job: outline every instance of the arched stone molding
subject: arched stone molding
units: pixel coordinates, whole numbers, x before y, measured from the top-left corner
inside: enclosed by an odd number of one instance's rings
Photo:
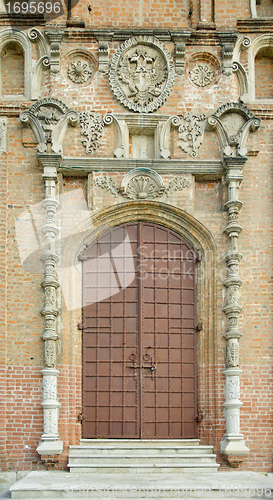
[[[244,68],[240,62],[235,61],[234,63],[233,61],[232,69],[235,74],[236,74],[238,82],[238,90],[241,102],[245,102],[245,96],[248,95],[249,89],[248,81],[248,77],[246,72]]]
[[[46,42],[42,34],[36,29],[31,29],[27,35],[21,30],[14,28],[13,29],[7,28],[0,32],[0,55],[5,47],[8,43],[14,42],[20,45],[24,54],[24,71],[25,97],[28,99],[35,99],[39,98],[41,92],[42,76],[42,70],[49,65],[49,61],[48,56],[49,54]],[[31,42],[35,41],[38,45],[39,59],[36,63],[32,57],[32,53]],[[15,96],[18,100],[18,96]]]
[[[256,0],[249,0],[250,4],[250,12],[251,18],[257,18],[257,17]]]
[[[235,54],[237,61],[234,56],[233,70],[237,72],[239,82],[239,86],[240,100],[244,103],[267,104],[273,104],[273,99],[256,99],[255,92],[255,59],[259,52],[264,49],[272,49],[273,45],[273,35],[269,34],[258,35],[251,43],[248,37],[241,38]],[[248,74],[239,62],[241,50],[246,49],[248,50]],[[242,80],[244,81],[242,85]],[[241,79],[241,86],[240,84]]]
[[[111,227],[133,222],[144,221],[161,225],[174,231],[186,240],[195,251],[197,258],[197,278],[198,310],[197,323],[202,323],[202,330],[198,334],[198,358],[200,387],[198,392],[199,410],[202,415],[202,420],[200,424],[200,432],[204,439],[205,444],[213,444],[213,429],[212,423],[215,417],[215,407],[217,396],[214,392],[213,382],[214,378],[211,374],[214,368],[215,358],[216,308],[217,304],[216,295],[216,244],[209,230],[199,221],[184,210],[156,201],[131,201],[111,207],[94,214],[86,224],[82,224],[78,232],[67,241],[63,254],[63,264],[62,268],[67,270],[72,261],[76,269],[73,282],[72,270],[68,275],[69,288],[73,294],[75,290],[81,291],[80,261],[76,258],[98,237]],[[206,398],[204,394],[203,387],[206,387]],[[73,317],[73,310],[70,315]]]
[[[42,79],[43,73],[45,69],[50,68],[50,53],[48,44],[45,38],[41,32],[37,28],[33,28],[29,30],[28,35],[30,41],[36,43],[38,50],[39,58],[37,62],[33,64],[32,76],[31,89],[31,99],[39,99],[41,96]]]
[[[273,35],[269,34],[265,34],[257,37],[252,43],[249,51],[248,52],[249,58],[248,62],[249,68],[249,94],[251,101],[247,102],[253,102],[263,104],[268,104],[273,103],[273,99],[256,99],[255,92],[255,59],[259,52],[263,49],[272,49],[273,45]]]

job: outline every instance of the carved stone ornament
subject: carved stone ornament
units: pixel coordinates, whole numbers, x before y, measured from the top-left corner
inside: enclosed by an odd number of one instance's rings
[[[109,82],[114,95],[121,103],[132,111],[146,113],[155,111],[162,105],[169,95],[172,89],[175,73],[174,63],[170,53],[163,43],[151,36],[140,36],[129,39],[117,49],[111,61],[109,75]]]
[[[0,152],[6,152],[6,146],[7,128],[7,118],[3,117],[5,118],[0,118]]]
[[[190,180],[189,180],[185,178],[175,177],[170,181],[168,186],[165,191],[166,196],[169,198],[172,193],[176,191],[180,191],[191,186]]]
[[[188,112],[185,116],[181,118],[181,123],[178,129],[179,139],[179,145],[182,150],[189,154],[193,157],[197,155],[198,150],[201,145],[203,141],[204,131],[204,126],[199,122],[204,122],[205,118],[205,114],[197,114],[192,112]]]
[[[67,73],[70,79],[75,83],[81,84],[85,82],[91,77],[93,73],[92,69],[88,63],[80,59],[76,60],[75,60],[70,63],[68,68]]]
[[[80,115],[81,134],[85,136],[82,142],[85,147],[87,154],[91,154],[97,149],[101,146],[102,132],[104,125],[104,123],[99,113],[91,112],[81,112]]]
[[[30,124],[38,142],[37,148],[39,153],[43,153],[47,151],[47,143],[51,143],[52,152],[57,154],[62,152],[62,144],[66,131],[68,123],[74,126],[78,125],[78,114],[74,111],[70,111],[65,104],[58,100],[53,98],[45,98],[32,105],[28,110],[24,111],[20,114],[20,121],[27,125]]]
[[[154,171],[150,169],[134,169],[127,174],[122,181],[120,190],[122,194],[132,200],[153,199],[163,194],[165,190],[163,182],[160,176]]]
[[[117,197],[119,193],[119,189],[116,185],[115,181],[109,176],[103,175],[98,176],[100,177],[95,178],[94,185],[100,187],[101,189],[105,189],[110,191],[116,197]]]
[[[217,109],[215,113],[208,118],[208,125],[210,129],[216,129],[219,140],[222,153],[224,157],[246,157],[247,152],[246,145],[248,135],[250,131],[254,132],[260,127],[261,119],[256,117],[247,107],[240,103],[229,102],[223,105]]]
[[[190,77],[192,82],[196,85],[200,87],[205,87],[209,85],[213,81],[215,76],[214,69],[211,65],[210,63],[204,62],[198,62],[200,63],[196,63],[192,70],[190,72]]]
[[[226,366],[227,368],[232,367],[237,367],[239,363],[239,344],[236,339],[230,339],[227,344],[226,353]]]

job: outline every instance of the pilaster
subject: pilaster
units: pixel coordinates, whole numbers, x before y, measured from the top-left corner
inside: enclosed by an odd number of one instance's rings
[[[60,405],[57,395],[57,378],[60,372],[56,369],[57,359],[57,343],[59,336],[56,329],[56,319],[59,313],[56,304],[56,292],[59,286],[56,274],[56,266],[58,261],[58,257],[55,250],[55,239],[59,232],[56,222],[56,212],[59,206],[59,202],[55,198],[55,192],[57,177],[57,171],[63,156],[52,153],[37,154],[40,162],[44,168],[45,196],[42,205],[46,213],[46,221],[42,228],[42,232],[44,239],[44,251],[41,258],[44,264],[44,279],[41,284],[44,290],[44,306],[40,313],[44,316],[45,328],[41,336],[44,342],[44,360],[45,366],[42,370],[43,380],[42,384],[43,390],[43,395],[42,404],[44,415],[44,431],[41,437],[40,443],[37,449],[38,453],[42,455],[52,455],[60,454],[63,449],[63,444],[58,435],[58,418]]]
[[[242,335],[238,327],[239,316],[242,309],[239,303],[239,291],[242,284],[243,283],[239,276],[239,263],[242,257],[238,250],[238,238],[243,228],[238,224],[238,214],[242,206],[242,202],[238,198],[238,192],[243,176],[242,171],[247,158],[239,157],[230,157],[224,159],[224,165],[226,169],[226,179],[228,194],[228,200],[225,205],[228,212],[228,223],[223,232],[229,237],[229,248],[225,258],[227,265],[227,279],[223,282],[226,289],[226,302],[223,310],[227,317],[227,327],[223,336],[227,341],[225,361],[226,368],[223,373],[225,377],[225,394],[224,411],[226,423],[226,432],[221,442],[221,451],[226,457],[232,467],[238,467],[243,460],[243,457],[250,452],[249,448],[245,445],[244,437],[240,432],[240,410],[242,403],[240,400],[240,377],[242,372],[239,368],[239,340]]]

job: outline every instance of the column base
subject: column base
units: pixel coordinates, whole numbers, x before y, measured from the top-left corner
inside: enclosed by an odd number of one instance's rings
[[[226,459],[233,468],[237,468],[244,461],[244,457],[248,455],[250,452],[249,448],[245,444],[244,436],[241,434],[228,434],[230,435],[225,435],[220,444],[220,450],[222,454],[224,454]]]
[[[58,455],[62,453],[63,449],[63,442],[59,440],[47,440],[45,441],[41,441],[38,446],[36,450],[40,455],[47,455],[45,456],[52,455]]]

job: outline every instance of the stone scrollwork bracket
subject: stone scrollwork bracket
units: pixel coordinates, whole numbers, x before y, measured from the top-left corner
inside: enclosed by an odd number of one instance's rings
[[[120,158],[124,157],[125,151],[125,147],[124,128],[122,125],[121,121],[116,118],[113,114],[107,114],[103,117],[103,121],[106,126],[110,125],[114,122],[116,137],[116,146],[114,152],[114,157],[119,158]]]
[[[184,72],[185,62],[184,57],[185,59],[185,55],[186,45],[187,41],[191,35],[191,31],[183,31],[179,32],[171,32],[171,38],[175,45],[175,66],[176,74],[181,76]]]
[[[169,148],[170,140],[170,133],[171,127],[178,128],[181,123],[181,119],[177,116],[171,116],[165,123],[162,128],[160,135],[159,141],[160,155],[161,157],[166,159],[170,157],[170,152]]]
[[[49,41],[50,45],[50,69],[52,73],[58,73],[60,69],[60,48],[62,40],[64,35],[64,31],[60,30],[47,30],[46,29],[45,34]]]
[[[230,32],[224,31],[220,32],[218,32],[218,34],[222,47],[223,72],[224,75],[229,76],[232,74],[232,63],[234,47],[238,37],[238,33],[237,33],[233,31]]]
[[[109,31],[105,31],[99,30],[101,31],[94,31],[95,36],[97,40],[99,47],[98,46],[99,64],[99,72],[105,74],[109,73],[108,72],[109,66],[109,43],[112,40],[114,33]]]

